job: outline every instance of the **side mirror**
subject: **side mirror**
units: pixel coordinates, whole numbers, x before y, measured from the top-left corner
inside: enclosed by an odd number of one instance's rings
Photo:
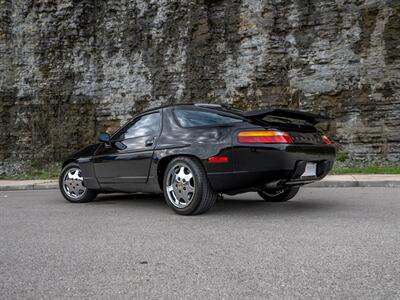
[[[107,144],[110,144],[110,136],[109,134],[105,132],[101,132],[98,138],[99,141]]]

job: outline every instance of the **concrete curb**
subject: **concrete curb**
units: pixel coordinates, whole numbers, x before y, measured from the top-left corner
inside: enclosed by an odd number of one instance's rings
[[[364,181],[338,181],[331,180],[327,181],[319,181],[305,186],[307,187],[320,188],[336,187],[338,188],[359,187],[392,187],[390,188],[396,187],[400,187],[400,181],[393,181],[389,180],[377,181],[372,180]]]
[[[0,180],[0,191],[10,191],[31,190],[42,190],[57,189],[58,187],[58,180]]]
[[[311,187],[400,187],[400,175],[380,174],[372,174],[368,175],[364,174],[350,174],[348,175],[329,175],[321,181],[316,182],[307,186]]]
[[[29,184],[23,185],[25,184],[11,185],[1,185],[1,182],[0,185],[0,191],[13,191],[32,190],[53,190],[58,189],[58,185],[57,183],[41,184]]]
[[[338,188],[361,187],[375,187],[400,188],[400,176],[394,175],[331,175],[322,180],[305,186],[311,188]],[[0,180],[0,191],[11,191],[34,190],[54,190],[58,189],[58,181],[54,180],[49,180],[45,181],[41,180],[19,181]]]

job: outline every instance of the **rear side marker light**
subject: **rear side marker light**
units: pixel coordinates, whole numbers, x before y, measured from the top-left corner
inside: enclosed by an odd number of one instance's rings
[[[279,143],[290,144],[293,142],[292,139],[287,132],[279,131],[270,131],[264,130],[266,131],[245,131],[239,132],[237,138],[238,142],[243,143]]]
[[[225,163],[229,162],[229,160],[227,156],[216,156],[208,158],[208,162],[211,163]]]
[[[324,144],[332,144],[332,142],[326,135],[322,135],[321,138]]]

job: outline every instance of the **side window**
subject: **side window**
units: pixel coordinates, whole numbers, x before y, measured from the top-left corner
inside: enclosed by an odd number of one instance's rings
[[[195,127],[211,125],[220,125],[232,123],[242,122],[242,119],[228,116],[216,113],[197,110],[190,110],[176,109],[175,112],[176,117],[179,123],[183,127]]]
[[[161,122],[160,113],[153,113],[151,114],[145,115],[139,119],[129,125],[114,137],[113,136],[113,140],[119,140],[119,141],[133,138],[145,136],[158,135],[160,130],[160,124]]]

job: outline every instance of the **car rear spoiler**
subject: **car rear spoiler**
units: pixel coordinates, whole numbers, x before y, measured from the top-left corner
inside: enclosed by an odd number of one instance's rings
[[[301,111],[285,109],[277,108],[272,109],[263,109],[246,112],[243,112],[242,115],[243,116],[250,119],[262,119],[267,116],[272,116],[288,118],[294,119],[303,120],[314,125],[320,122],[328,120],[329,118],[318,114]]]

